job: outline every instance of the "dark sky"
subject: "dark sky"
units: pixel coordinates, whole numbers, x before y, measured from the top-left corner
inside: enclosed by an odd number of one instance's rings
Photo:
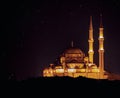
[[[97,65],[98,63],[98,40],[100,17],[100,13],[102,13],[103,17],[104,32],[105,42],[105,69],[109,71],[109,72],[120,73],[120,66],[119,62],[120,50],[120,44],[119,46],[120,40],[120,4],[119,0],[91,0],[92,1],[80,0],[78,2],[74,0],[73,1],[51,0],[45,1],[47,0],[41,0],[38,2],[25,2],[19,1],[15,2],[9,1],[5,1],[1,3],[1,14],[0,23],[2,24],[2,28],[0,30],[0,41],[1,49],[0,54],[2,58],[0,64],[1,78],[5,78],[9,76],[12,72],[18,80],[41,76],[43,68],[47,67],[51,63],[53,63],[56,59],[66,48],[70,47],[70,43],[73,39],[75,46],[81,49],[88,56],[88,40],[89,18],[91,14],[93,16],[94,38],[95,42],[94,43],[94,47],[95,55],[94,60]]]

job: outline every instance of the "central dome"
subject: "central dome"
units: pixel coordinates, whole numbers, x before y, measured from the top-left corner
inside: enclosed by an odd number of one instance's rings
[[[78,48],[70,48],[64,51],[66,52],[63,53],[68,54],[83,54],[83,52]]]
[[[65,62],[68,63],[80,63],[84,62],[84,60],[85,54],[78,48],[72,47],[67,49],[66,49],[63,54],[65,55],[63,55],[65,58]]]

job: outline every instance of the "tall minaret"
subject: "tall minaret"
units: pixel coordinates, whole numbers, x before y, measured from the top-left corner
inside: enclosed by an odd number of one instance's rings
[[[104,40],[103,31],[104,27],[103,29],[102,19],[102,15],[100,15],[100,22],[99,35],[99,39],[98,37],[99,41],[99,51],[98,49],[99,53],[99,64],[100,74],[100,78],[103,78],[104,70]]]
[[[89,62],[93,63],[93,54],[94,56],[93,45],[94,40],[93,37],[93,29],[92,20],[92,16],[90,16],[90,20],[89,33],[89,41],[88,39],[89,45],[89,52],[88,50],[89,58]]]

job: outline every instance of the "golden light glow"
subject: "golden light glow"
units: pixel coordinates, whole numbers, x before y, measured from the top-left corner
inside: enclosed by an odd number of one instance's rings
[[[93,50],[89,50],[89,53],[93,53]]]
[[[101,34],[99,38],[103,38],[102,39],[104,38]]]
[[[76,72],[81,73],[86,72],[86,69],[76,69]]]
[[[55,69],[55,72],[58,73],[64,73],[64,69]]]
[[[99,69],[93,69],[90,71],[95,72],[99,72]]]
[[[100,32],[99,38],[104,38],[103,35],[103,34],[104,33]]]
[[[68,73],[75,73],[76,71],[76,69],[68,69]]]

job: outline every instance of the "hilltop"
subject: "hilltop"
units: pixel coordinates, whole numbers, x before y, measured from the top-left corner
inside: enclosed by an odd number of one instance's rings
[[[13,96],[13,95],[17,94],[20,95],[24,95],[24,94],[29,96],[30,95],[31,97],[31,93],[33,96],[34,94],[38,96],[48,96],[48,94],[52,94],[49,96],[53,96],[55,94],[64,95],[68,94],[68,97],[71,94],[75,95],[76,94],[88,94],[90,93],[96,95],[113,95],[120,94],[116,92],[119,91],[120,87],[120,81],[118,80],[109,80],[103,79],[105,80],[100,80],[90,79],[82,77],[75,78],[65,77],[54,77],[46,78],[40,77],[38,78],[32,78],[25,80],[19,81],[15,80],[1,81],[1,86],[2,92],[7,94],[8,93]]]

